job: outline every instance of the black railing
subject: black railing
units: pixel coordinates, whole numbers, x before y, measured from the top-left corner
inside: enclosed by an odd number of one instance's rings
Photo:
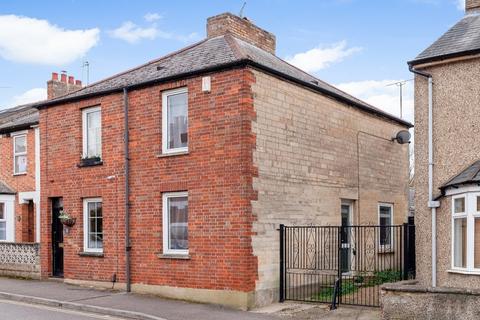
[[[409,224],[385,226],[314,226],[302,227],[280,226],[280,301],[289,300],[330,303],[334,306],[338,304],[373,306],[379,306],[380,285],[387,282],[394,282],[415,277],[414,226]]]

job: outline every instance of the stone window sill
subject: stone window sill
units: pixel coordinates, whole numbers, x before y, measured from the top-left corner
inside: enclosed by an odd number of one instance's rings
[[[84,257],[92,257],[103,258],[104,256],[104,254],[99,252],[79,252],[78,255]]]
[[[176,156],[188,155],[189,153],[189,151],[181,151],[177,152],[167,153],[157,154],[157,158],[173,157]]]
[[[173,259],[186,260],[190,260],[191,258],[191,256],[190,255],[176,254],[163,254],[159,253],[158,255],[157,253],[158,258],[163,259]]]
[[[24,173],[14,173],[13,176],[23,176],[27,175],[27,172],[22,172]]]
[[[461,270],[451,269],[446,271],[449,273],[454,273],[468,275],[476,275],[476,276],[480,275],[480,270]]]

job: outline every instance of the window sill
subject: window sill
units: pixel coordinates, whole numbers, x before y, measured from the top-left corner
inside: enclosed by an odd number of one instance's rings
[[[104,256],[105,255],[101,252],[79,252],[78,255],[84,257],[92,257],[103,258]]]
[[[188,155],[189,153],[189,151],[177,151],[179,152],[175,152],[167,153],[157,154],[157,158],[173,157],[174,156]]]
[[[22,172],[24,173],[14,173],[13,176],[22,176],[27,175],[27,172]]]
[[[378,253],[381,254],[391,254],[395,253],[395,250],[391,248],[385,247],[387,248],[379,248]]]
[[[158,258],[163,259],[173,259],[186,260],[190,260],[191,258],[192,257],[188,254],[163,254],[159,253],[158,255],[157,253]]]
[[[449,273],[463,274],[468,275],[480,275],[480,270],[463,270],[451,269],[446,271]]]
[[[98,166],[103,165],[103,161],[102,160],[96,161],[84,161],[82,160],[78,165],[77,163],[77,167],[82,168],[80,167],[85,167]]]

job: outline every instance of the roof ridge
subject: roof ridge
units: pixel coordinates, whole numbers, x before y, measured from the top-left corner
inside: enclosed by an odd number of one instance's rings
[[[219,37],[224,37],[225,40],[231,49],[237,59],[248,59],[250,58],[238,44],[236,40],[241,40],[232,35],[229,31],[224,35]]]
[[[172,56],[200,45],[210,39],[207,38],[193,44],[167,54],[158,58],[149,61],[140,65],[131,68],[95,82],[84,87],[80,89],[58,97],[51,100],[55,100],[60,98],[64,98],[71,94],[75,92],[76,93],[93,86],[120,76],[147,66],[168,58]]]

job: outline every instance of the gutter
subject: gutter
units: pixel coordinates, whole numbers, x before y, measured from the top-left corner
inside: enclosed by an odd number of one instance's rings
[[[413,65],[409,65],[409,70],[413,73],[428,79],[428,207],[431,208],[431,238],[432,244],[431,242],[432,268],[432,287],[436,287],[437,273],[437,252],[436,245],[437,247],[436,215],[436,210],[440,205],[439,201],[435,201],[433,197],[433,169],[434,165],[433,160],[433,76],[426,72],[414,69]]]
[[[130,208],[129,197],[130,195],[129,182],[129,118],[128,113],[129,109],[128,92],[128,88],[123,88],[124,119],[124,139],[125,173],[125,240],[125,266],[126,288],[126,292],[131,292],[131,283],[130,266],[131,262],[130,257],[131,246],[130,241]]]
[[[413,128],[412,124],[404,120],[354,101],[336,93],[320,87],[316,84],[293,77],[274,69],[248,59],[242,59],[240,60],[202,69],[182,73],[171,76],[150,80],[135,84],[122,87],[105,90],[72,97],[61,98],[56,100],[51,100],[38,103],[33,106],[39,109],[62,103],[67,103],[114,93],[118,93],[124,91],[122,89],[133,90],[161,83],[183,79],[189,77],[212,72],[220,71],[233,68],[237,68],[250,66],[281,78],[290,81],[326,95],[349,105],[360,109],[367,112],[390,120],[398,123],[408,128]]]

